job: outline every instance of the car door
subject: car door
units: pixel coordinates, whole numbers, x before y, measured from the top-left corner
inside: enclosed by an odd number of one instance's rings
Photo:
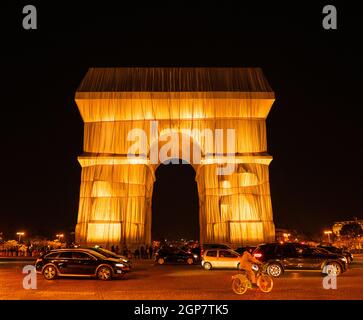
[[[73,260],[72,251],[66,251],[60,253],[57,260],[57,265],[58,269],[61,274],[72,274],[74,265],[73,264]]]
[[[177,263],[179,258],[179,254],[178,251],[175,250],[171,250],[167,252],[166,257],[167,257],[166,261],[170,263]]]
[[[203,259],[205,262],[209,262],[212,266],[213,268],[217,268],[219,267],[218,262],[218,257],[217,250],[216,250],[211,249],[207,250]]]
[[[173,262],[176,263],[180,263],[184,262],[185,256],[183,252],[184,251],[175,251],[173,255]]]
[[[91,275],[95,274],[96,268],[98,264],[96,258],[87,253],[83,252],[73,252],[72,258],[73,256],[72,269],[74,274],[87,275]]]
[[[300,255],[295,246],[291,244],[283,244],[277,246],[275,255],[276,259],[277,260],[281,261],[282,264],[285,269],[289,269],[293,270],[299,268],[300,259]]]
[[[322,265],[327,258],[327,253],[324,253],[321,249],[317,248],[309,248],[305,250],[303,254],[304,258],[304,268],[309,269],[320,269]]]
[[[320,259],[319,255],[317,255],[313,248],[311,248],[308,246],[302,246],[298,248],[301,252],[300,260],[299,265],[299,269],[306,270],[312,269],[316,269],[319,264]]]
[[[238,263],[238,254],[236,254],[229,250],[221,249],[219,251],[218,263],[221,268],[236,268]]]

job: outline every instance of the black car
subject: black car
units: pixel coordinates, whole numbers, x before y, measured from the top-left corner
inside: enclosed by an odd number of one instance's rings
[[[167,248],[162,248],[157,251],[155,255],[155,262],[156,262],[161,265],[167,263],[185,263],[190,265],[195,263],[198,259],[199,258],[196,254],[190,253],[187,252],[179,249]]]
[[[347,262],[350,263],[353,261],[353,254],[347,250],[330,245],[326,245],[322,244],[317,246],[320,248],[322,248],[330,252],[335,254],[339,254],[344,256],[347,258]]]
[[[270,275],[276,277],[280,276],[285,270],[319,270],[323,273],[327,273],[329,269],[325,267],[329,265],[334,267],[335,274],[339,275],[339,274],[347,270],[347,260],[344,256],[330,253],[322,249],[296,243],[269,243],[260,245],[254,250],[253,255],[255,258],[262,262],[267,263],[267,270]]]
[[[94,246],[96,247],[88,247],[84,248],[87,249],[95,251],[108,258],[112,258],[117,259],[124,263],[131,268],[132,264],[131,260],[126,257],[122,255],[119,255],[113,252],[98,246]]]
[[[104,256],[93,250],[83,249],[60,249],[58,250],[53,250],[39,258],[36,262],[35,265],[37,272],[42,273],[46,280],[51,280],[61,276],[92,277],[96,277],[102,280],[109,280],[113,277],[122,276],[130,270],[130,268],[118,259],[110,258]]]

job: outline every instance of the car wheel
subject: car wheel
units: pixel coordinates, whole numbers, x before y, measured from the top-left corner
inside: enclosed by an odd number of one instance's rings
[[[97,271],[97,278],[101,280],[111,280],[112,278],[112,271],[110,267],[106,266],[101,266]]]
[[[188,265],[192,265],[194,262],[193,258],[188,258],[186,262],[187,262]]]
[[[282,265],[280,265],[276,263],[272,263],[268,265],[267,270],[267,271],[269,275],[274,277],[278,277],[282,274],[283,270],[281,266]]]
[[[339,263],[335,262],[331,262],[327,264],[327,274],[330,275],[335,275],[337,276],[341,274],[342,272],[342,268]]]
[[[163,265],[165,262],[164,258],[158,258],[157,262],[159,263],[157,264]]]
[[[43,270],[43,275],[46,280],[51,280],[55,279],[57,275],[57,271],[55,267],[51,265],[47,265]]]
[[[237,277],[232,280],[232,288],[233,292],[237,294],[242,295],[247,291],[249,285],[249,281],[247,278],[243,278]]]
[[[205,270],[211,270],[212,269],[212,265],[208,262],[206,262],[206,264],[205,262],[203,266]]]

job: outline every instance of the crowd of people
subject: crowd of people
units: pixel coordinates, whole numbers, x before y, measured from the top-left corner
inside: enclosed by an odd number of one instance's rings
[[[136,248],[135,250],[129,250],[125,244],[122,249],[121,251],[118,245],[115,246],[113,244],[111,247],[111,251],[117,254],[120,254],[130,259],[153,259],[154,255],[157,250],[157,248],[151,245],[146,244]]]

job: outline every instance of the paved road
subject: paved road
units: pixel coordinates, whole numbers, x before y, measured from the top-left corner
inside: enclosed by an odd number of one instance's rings
[[[0,299],[69,299],[73,300],[82,299],[179,299],[273,299],[363,299],[362,285],[363,281],[363,256],[359,256],[347,272],[338,278],[336,291],[323,289],[321,273],[312,271],[306,272],[287,272],[280,278],[274,280],[274,288],[272,292],[267,294],[256,290],[250,290],[243,296],[235,295],[231,290],[231,276],[237,272],[233,270],[219,270],[205,271],[198,266],[172,265],[157,266],[149,262],[137,262],[134,269],[126,278],[107,282],[91,279],[74,279],[66,278],[49,281],[44,280],[42,276],[38,275],[37,290],[24,290],[22,284],[23,278],[22,267],[29,262],[9,261],[0,260]]]

